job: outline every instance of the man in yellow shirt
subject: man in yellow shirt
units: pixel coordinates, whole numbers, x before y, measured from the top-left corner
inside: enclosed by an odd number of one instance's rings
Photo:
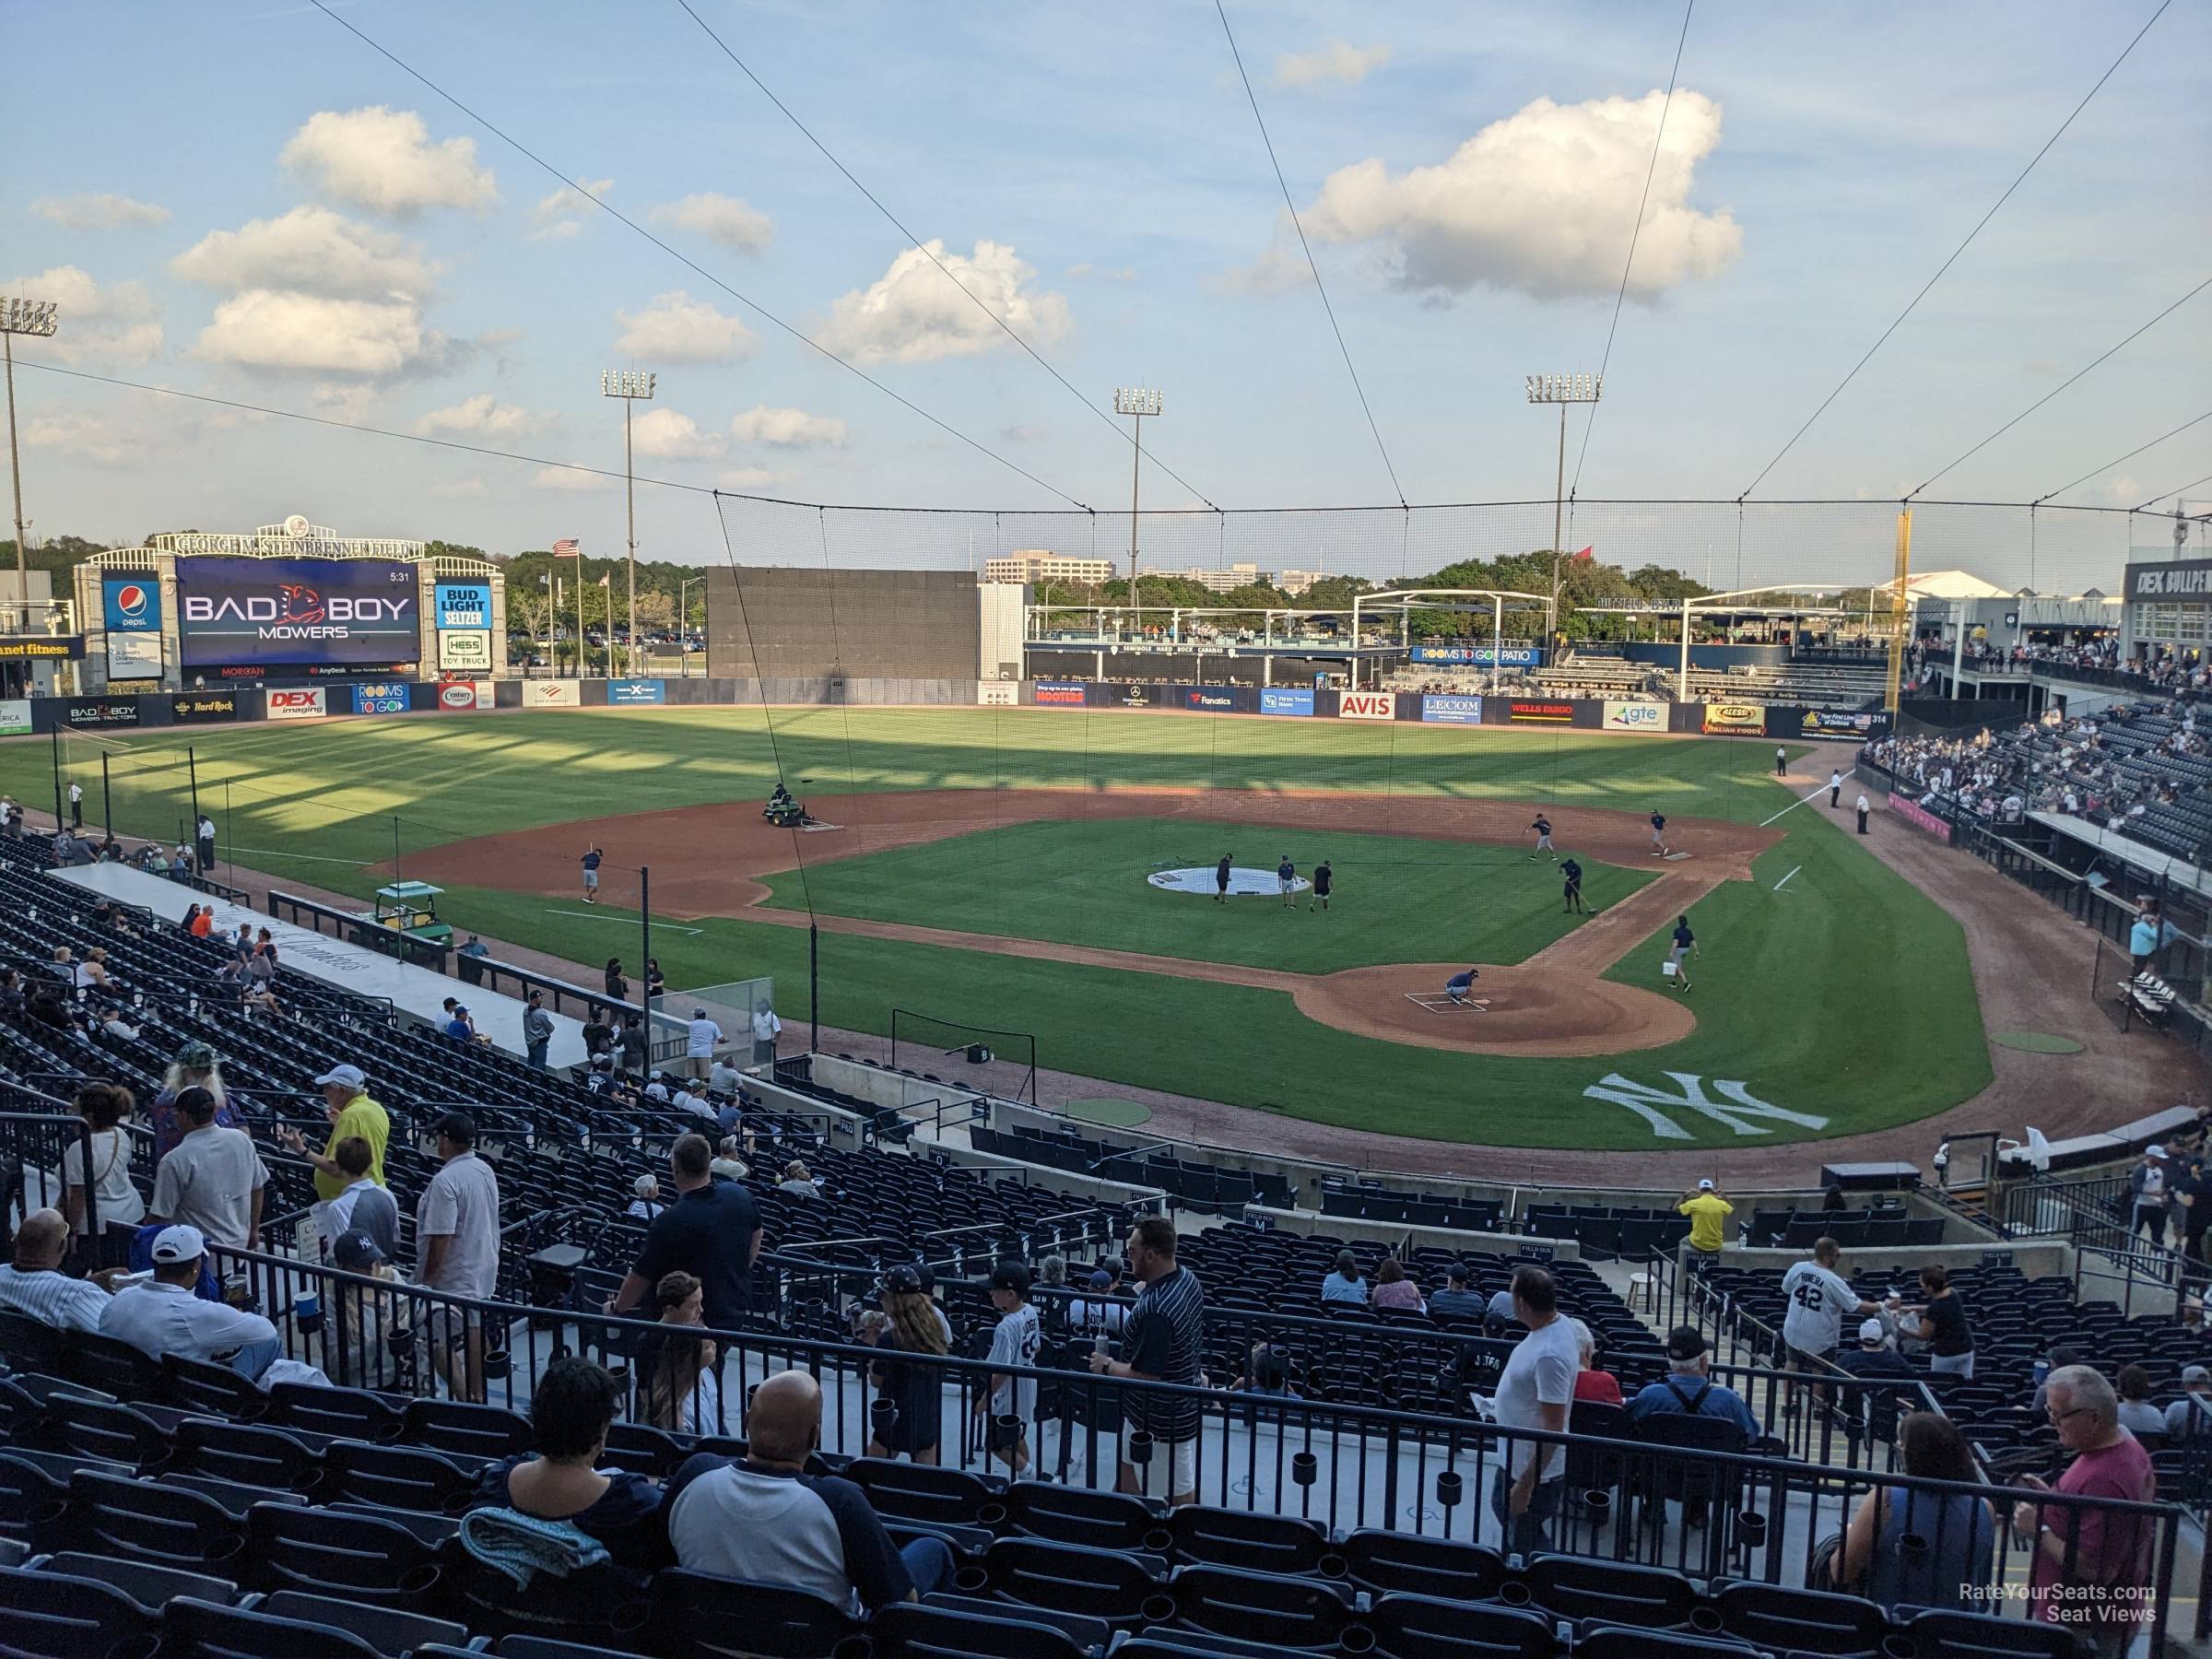
[[[383,1162],[391,1125],[385,1109],[367,1094],[365,1075],[353,1065],[338,1065],[315,1081],[322,1089],[331,1130],[322,1154],[308,1153],[300,1132],[289,1126],[279,1131],[279,1139],[290,1151],[306,1157],[314,1168],[313,1182],[319,1199],[328,1203],[345,1190],[353,1179],[338,1168],[334,1155],[340,1141],[356,1135],[369,1143],[371,1158],[369,1178],[380,1186],[385,1185]]]
[[[1687,1193],[1677,1206],[1678,1213],[1689,1218],[1690,1225],[1684,1265],[1688,1265],[1701,1259],[1706,1264],[1717,1260],[1724,1242],[1724,1226],[1734,1208],[1711,1179],[1701,1179],[1694,1190]]]

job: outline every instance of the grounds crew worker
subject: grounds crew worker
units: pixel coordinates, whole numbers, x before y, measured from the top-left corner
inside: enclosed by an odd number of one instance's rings
[[[1870,807],[1868,797],[1863,791],[1857,796],[1854,807],[1856,818],[1856,833],[1861,836],[1865,836],[1868,832],[1868,818]]]

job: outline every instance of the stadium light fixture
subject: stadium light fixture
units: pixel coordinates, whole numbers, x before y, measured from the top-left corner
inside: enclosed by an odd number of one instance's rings
[[[1524,394],[1530,405],[1557,404],[1559,407],[1559,432],[1558,470],[1555,487],[1555,515],[1549,605],[1547,622],[1547,653],[1557,644],[1558,629],[1558,599],[1559,588],[1561,522],[1564,488],[1564,453],[1568,406],[1577,404],[1597,404],[1602,394],[1602,374],[1573,373],[1524,376]]]
[[[1141,631],[1141,617],[1138,613],[1138,477],[1141,465],[1141,422],[1147,417],[1159,418],[1164,408],[1163,392],[1156,388],[1117,387],[1114,399],[1116,413],[1133,417],[1132,515],[1130,547],[1130,607]]]
[[[634,472],[631,436],[631,409],[636,401],[652,401],[657,389],[657,374],[650,371],[604,370],[600,377],[602,396],[624,401],[626,503],[629,603],[628,650],[629,673],[637,674],[639,663],[635,618],[635,567]],[[610,606],[608,635],[611,653],[612,629]]]
[[[18,334],[29,337],[52,337],[58,330],[58,303],[8,296],[0,298],[0,348],[5,350],[6,382],[18,584],[18,602],[20,618],[27,618],[29,604],[25,521],[23,516],[20,468],[13,383],[12,338]],[[28,620],[18,620],[18,628],[28,629]]]

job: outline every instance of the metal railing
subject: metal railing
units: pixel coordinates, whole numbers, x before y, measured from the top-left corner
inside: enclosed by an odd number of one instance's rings
[[[267,914],[390,957],[444,973],[451,947],[391,927],[357,913],[272,889],[266,894]]]

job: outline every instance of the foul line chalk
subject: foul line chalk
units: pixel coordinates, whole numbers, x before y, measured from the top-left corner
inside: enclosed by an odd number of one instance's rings
[[[1773,890],[1778,892],[1798,873],[1802,865],[1794,867],[1779,881],[1775,885]]]
[[[1806,794],[1761,822],[1758,827],[1768,827],[1791,811],[1825,793],[1829,786],[1822,783]],[[1842,775],[1847,782],[1855,777],[1855,766]]]
[[[582,912],[549,908],[545,913],[585,919],[610,920],[622,923],[627,925],[638,925],[635,916],[616,916],[596,912]],[[668,931],[695,935],[703,933],[703,929],[657,922],[654,925],[657,930]]]

